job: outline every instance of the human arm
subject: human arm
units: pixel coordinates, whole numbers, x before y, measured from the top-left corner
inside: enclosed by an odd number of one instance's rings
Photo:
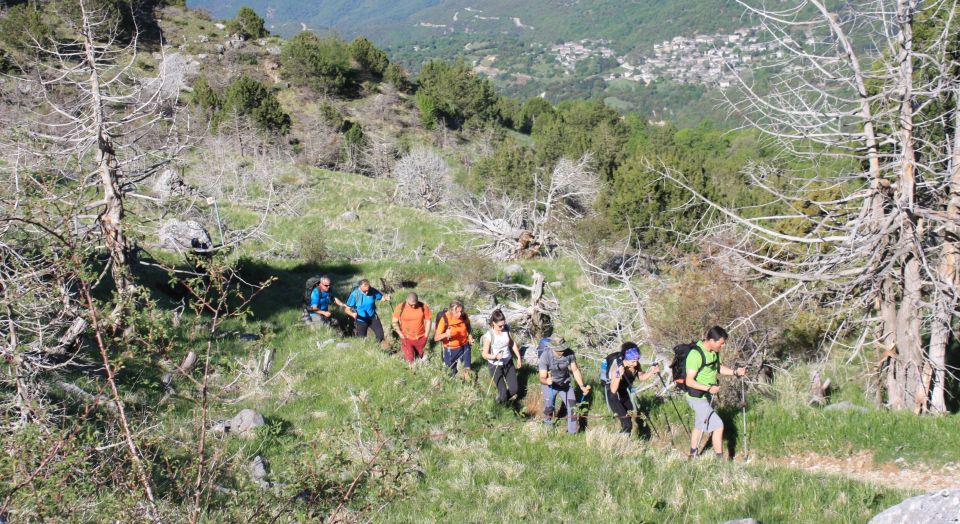
[[[515,342],[511,335],[512,350],[517,359],[517,366],[518,368],[523,366],[523,360],[520,351],[519,345]]]
[[[489,360],[493,360],[495,357],[490,350],[492,343],[491,338],[485,335],[481,337],[481,355],[483,359]]]
[[[721,365],[719,371],[719,375],[730,376],[738,376],[742,377],[746,375],[746,368],[742,367],[734,369],[729,367],[725,365]]]
[[[650,367],[648,371],[640,373],[638,376],[638,380],[643,381],[649,380],[649,379],[658,374],[659,374],[660,370],[659,364],[655,364]]]
[[[357,305],[357,294],[355,290],[354,292],[349,295],[347,302],[343,306],[348,316],[356,320],[358,316],[356,309]]]
[[[610,391],[615,392],[619,390],[620,384],[625,370],[624,366],[616,362],[614,366],[609,372],[610,382]]]
[[[591,390],[591,386],[585,384],[580,370],[576,362],[571,362],[570,369],[576,381],[584,395],[588,394]]]
[[[441,342],[449,337],[449,325],[445,321],[445,317],[441,315],[440,319],[437,324],[435,331],[433,340],[436,341]],[[443,325],[445,329],[441,330],[441,325]]]
[[[718,385],[710,386],[705,385],[698,382],[695,379],[698,372],[696,368],[691,369],[688,364],[685,382],[686,387],[690,389],[707,392],[711,394],[716,394],[720,389]]]
[[[547,386],[551,385],[552,381],[549,372],[545,369],[540,369],[538,374],[539,382],[543,385],[547,385]]]
[[[394,331],[398,336],[399,340],[404,340],[405,337],[401,329],[400,322],[400,313],[395,309],[392,316],[392,320],[391,324]]]

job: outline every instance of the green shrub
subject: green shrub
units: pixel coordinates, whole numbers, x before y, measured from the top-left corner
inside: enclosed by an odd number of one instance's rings
[[[41,13],[33,2],[11,6],[0,18],[0,45],[9,51],[33,54],[33,49],[36,41],[43,43],[51,33],[50,27],[43,21]]]
[[[438,113],[436,102],[431,96],[423,92],[418,91],[415,96],[415,100],[420,113],[420,122],[426,129],[433,129],[436,124]]]
[[[308,30],[298,34],[285,44],[281,53],[282,74],[295,85],[310,87],[325,93],[342,91],[348,85],[351,79],[349,52],[345,43],[335,36],[319,37]]]
[[[227,23],[227,30],[233,34],[238,34],[247,39],[254,39],[266,37],[270,34],[265,28],[265,22],[251,7],[244,6],[240,8],[236,17]]]
[[[350,45],[349,49],[351,57],[355,60],[362,69],[378,77],[382,77],[386,71],[389,65],[389,61],[387,55],[366,38],[361,36],[356,38]]]
[[[356,122],[345,121],[343,126],[347,129],[344,134],[344,140],[347,145],[361,147],[366,143],[366,138],[360,123]]]
[[[496,120],[498,96],[490,82],[477,76],[470,65],[463,61],[451,63],[440,60],[432,60],[424,65],[418,78],[418,91],[434,100],[437,112],[445,119],[448,125],[459,126],[467,124],[487,122]]]
[[[404,92],[408,92],[411,87],[409,76],[405,69],[401,66],[391,62],[387,67],[384,76],[385,81],[392,85],[398,90]]]
[[[311,229],[302,233],[299,240],[300,246],[300,255],[305,264],[319,265],[325,262],[331,257],[325,240],[322,234],[315,229]]]
[[[291,119],[283,110],[274,94],[259,82],[244,75],[239,78],[227,87],[224,99],[224,110],[237,114],[249,116],[261,129],[286,134],[291,128]]]

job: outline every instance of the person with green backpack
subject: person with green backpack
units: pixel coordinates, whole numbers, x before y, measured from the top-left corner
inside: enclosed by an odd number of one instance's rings
[[[729,334],[721,326],[713,326],[703,339],[690,346],[685,357],[685,379],[682,385],[687,392],[686,399],[695,414],[694,427],[691,433],[690,458],[698,456],[701,436],[712,432],[712,445],[716,458],[723,459],[722,443],[724,424],[712,406],[712,398],[720,391],[719,376],[745,376],[746,368],[733,369],[720,363],[720,352],[725,345]]]

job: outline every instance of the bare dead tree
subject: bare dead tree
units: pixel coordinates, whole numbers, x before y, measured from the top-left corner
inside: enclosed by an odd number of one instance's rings
[[[560,232],[572,226],[592,212],[596,199],[600,192],[601,185],[596,173],[591,167],[591,157],[586,155],[576,162],[566,159],[559,160],[550,174],[537,173],[534,180],[535,192],[532,201],[523,202],[505,195],[491,192],[477,197],[472,196],[464,198],[458,205],[452,206],[450,214],[467,224],[466,232],[479,238],[477,247],[484,255],[500,260],[519,258],[531,258],[544,254],[551,255],[560,243]]]
[[[759,93],[749,79],[741,76],[739,95],[730,95],[731,106],[791,154],[820,161],[813,174],[751,169],[751,182],[769,193],[767,212],[746,214],[720,205],[697,193],[681,174],[664,168],[663,176],[687,189],[710,208],[718,220],[703,223],[695,240],[726,252],[755,274],[794,282],[790,289],[858,317],[864,330],[872,325],[872,336],[864,339],[876,347],[888,405],[893,409],[944,412],[945,349],[956,312],[958,283],[956,266],[957,98],[960,76],[957,72],[957,1],[874,0],[848,3],[834,13],[822,0],[809,0],[774,10],[741,2],[785,53],[767,93]],[[712,242],[721,227],[738,242]],[[925,23],[927,36],[916,38],[913,28]]]
[[[4,122],[9,137],[25,134],[34,142],[27,151],[43,160],[47,168],[55,171],[64,169],[77,170],[73,184],[62,198],[76,200],[81,213],[75,219],[91,241],[101,242],[108,252],[112,280],[121,297],[128,297],[132,284],[130,273],[130,247],[125,220],[125,199],[137,185],[155,173],[179,153],[178,138],[169,106],[163,106],[163,70],[155,81],[143,81],[135,76],[134,69],[138,54],[138,33],[135,29],[127,41],[122,41],[121,14],[107,5],[81,0],[62,14],[61,20],[76,37],[76,42],[34,41],[36,61],[23,68],[27,73],[17,79],[30,89],[27,112],[17,114],[16,120]],[[94,187],[99,194],[97,200],[88,200]],[[84,228],[89,216],[96,228]],[[4,145],[16,147],[16,141],[6,140]]]
[[[412,205],[429,211],[434,210],[443,204],[450,191],[452,183],[451,171],[444,158],[437,153],[425,147],[416,147],[399,160],[393,167],[393,176],[396,181],[395,199],[400,198],[408,205]]]

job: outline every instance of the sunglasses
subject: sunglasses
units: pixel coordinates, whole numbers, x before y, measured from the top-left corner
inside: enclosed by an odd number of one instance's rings
[[[505,327],[506,323],[505,322],[502,322],[494,324],[495,327],[501,328]]]

